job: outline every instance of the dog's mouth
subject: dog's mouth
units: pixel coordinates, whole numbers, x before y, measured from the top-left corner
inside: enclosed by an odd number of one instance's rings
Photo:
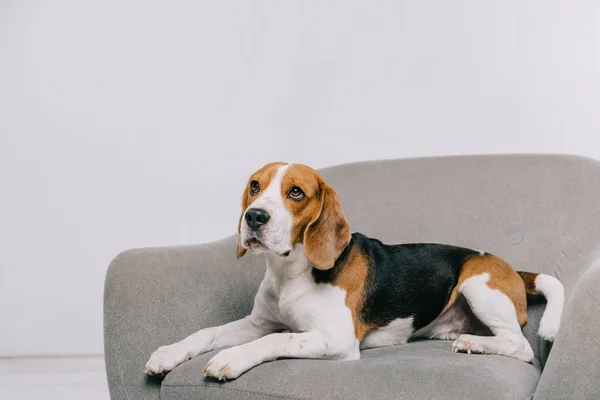
[[[245,243],[246,247],[252,251],[257,252],[265,251],[269,251],[268,247],[262,242],[258,239],[254,237],[247,239]],[[289,256],[290,252],[291,251],[285,251],[287,252],[276,254],[279,256],[283,258]]]
[[[256,238],[251,238],[246,241],[246,245],[249,249],[253,251],[257,251],[261,250],[266,251],[268,250],[266,246],[259,240]]]

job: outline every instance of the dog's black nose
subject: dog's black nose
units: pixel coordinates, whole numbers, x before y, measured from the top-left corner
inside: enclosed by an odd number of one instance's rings
[[[248,226],[252,229],[256,230],[262,225],[266,224],[270,217],[270,215],[265,211],[261,209],[248,209],[245,214],[245,219]]]

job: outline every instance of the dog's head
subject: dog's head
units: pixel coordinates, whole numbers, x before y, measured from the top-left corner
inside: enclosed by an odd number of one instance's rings
[[[239,259],[249,250],[256,253],[270,252],[284,258],[299,244],[304,245],[304,254],[312,266],[319,269],[330,269],[350,240],[350,227],[344,215],[341,204],[333,188],[326,184],[321,176],[311,168],[300,164],[289,164],[279,162],[266,165],[251,176],[244,191],[242,199],[242,213],[237,227],[241,237],[236,254]]]

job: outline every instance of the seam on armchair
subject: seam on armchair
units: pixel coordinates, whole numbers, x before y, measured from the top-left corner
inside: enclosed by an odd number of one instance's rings
[[[271,398],[275,399],[296,400],[309,400],[308,398],[302,397],[283,396],[279,395],[271,394],[263,392],[244,389],[239,389],[220,386],[199,384],[197,385],[164,385],[163,383],[162,387],[169,388],[191,388],[198,387],[218,390],[231,391],[239,393],[253,394],[260,395]]]

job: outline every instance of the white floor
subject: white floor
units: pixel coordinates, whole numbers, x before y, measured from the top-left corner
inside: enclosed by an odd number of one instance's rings
[[[104,367],[104,361],[102,356],[85,356],[80,357],[56,357],[34,358],[0,358],[0,400],[36,400],[40,399],[51,400],[109,400],[109,396]]]

